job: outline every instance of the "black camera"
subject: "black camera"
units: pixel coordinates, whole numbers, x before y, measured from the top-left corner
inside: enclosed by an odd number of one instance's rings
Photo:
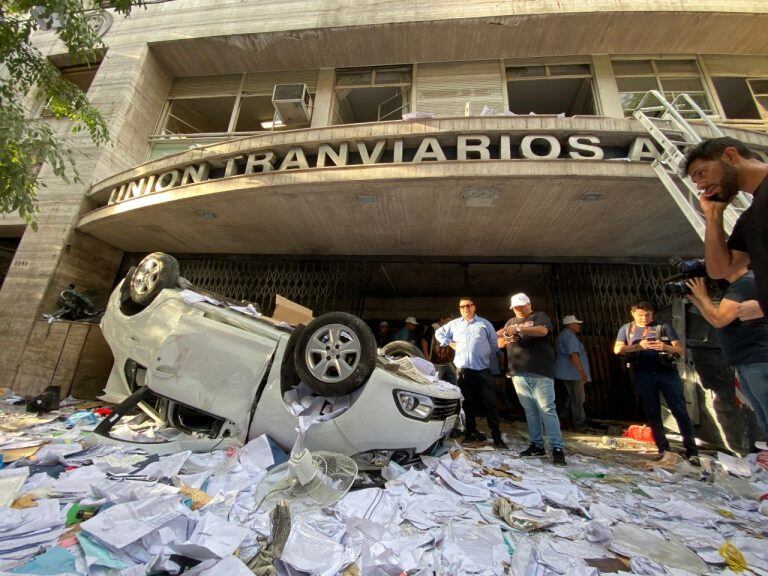
[[[697,259],[682,260],[677,265],[678,273],[671,277],[666,279],[667,281],[664,286],[665,292],[671,296],[683,296],[692,293],[685,282],[688,278],[707,277],[705,261],[697,258]]]

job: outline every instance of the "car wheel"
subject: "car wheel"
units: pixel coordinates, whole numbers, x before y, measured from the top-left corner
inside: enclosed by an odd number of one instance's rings
[[[333,312],[321,316],[309,323],[302,331],[297,340],[294,358],[297,372],[302,381],[312,390],[320,395],[335,396],[347,394],[355,390],[366,381],[374,369],[376,360],[376,344],[374,336],[368,325],[353,315],[341,312]]]
[[[381,348],[381,353],[386,356],[398,359],[405,357],[415,357],[423,359],[425,358],[421,350],[416,346],[408,342],[402,341],[394,341],[387,344]]]
[[[134,303],[144,306],[148,306],[163,289],[178,286],[179,270],[178,261],[172,256],[159,252],[155,252],[146,256],[134,271],[130,279],[130,296]]]

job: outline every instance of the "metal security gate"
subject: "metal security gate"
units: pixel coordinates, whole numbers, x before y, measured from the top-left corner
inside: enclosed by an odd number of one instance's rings
[[[668,306],[671,300],[664,290],[664,279],[674,273],[670,266],[654,265],[552,264],[550,268],[550,303],[553,320],[559,323],[564,315],[574,314],[584,322],[581,337],[588,354],[593,380],[587,391],[587,408],[589,417],[618,418],[642,418],[642,413],[624,367],[612,351],[619,327],[631,320],[629,308],[634,301],[645,300],[651,302],[658,312]]]
[[[181,275],[196,286],[238,300],[245,300],[255,303],[267,314],[271,313],[275,304],[275,295],[278,294],[312,309],[315,315],[334,310],[360,314],[362,283],[366,263],[357,261],[286,259],[264,258],[243,256],[203,257],[175,255],[179,262]],[[130,266],[137,264],[144,255],[129,254],[123,261],[121,277],[125,274]]]

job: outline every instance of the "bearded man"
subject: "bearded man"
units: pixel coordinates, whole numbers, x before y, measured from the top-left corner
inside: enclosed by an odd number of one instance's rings
[[[756,300],[749,300],[739,305],[738,315],[741,320],[746,321],[768,315],[768,166],[741,141],[727,136],[703,141],[687,153],[684,170],[701,192],[700,203],[705,219],[705,258],[708,275],[716,279],[726,278],[749,264],[754,272],[756,284]],[[740,215],[729,238],[726,243],[723,225],[723,214],[727,205],[741,191],[754,195],[750,207]]]

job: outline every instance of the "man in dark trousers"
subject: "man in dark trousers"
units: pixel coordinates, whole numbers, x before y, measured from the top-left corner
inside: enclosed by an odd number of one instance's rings
[[[742,302],[754,299],[756,290],[753,272],[743,268],[726,278],[731,283],[718,304],[714,304],[710,298],[703,278],[694,278],[686,281],[691,293],[688,297],[696,306],[703,317],[717,329],[717,335],[723,355],[728,363],[736,371],[742,391],[750,403],[762,432],[762,439],[768,438],[768,320],[764,317],[742,322],[738,317],[738,307]]]
[[[454,362],[458,370],[458,384],[465,399],[466,427],[465,441],[483,441],[486,437],[476,429],[476,416],[479,407],[483,406],[495,446],[504,449],[508,448],[501,436],[497,409],[495,399],[495,388],[489,367],[491,356],[498,353],[496,333],[492,325],[488,320],[477,315],[474,299],[469,297],[461,297],[459,304],[460,318],[455,319],[438,328],[435,332],[435,338],[442,346],[449,346],[455,350]]]
[[[705,258],[708,275],[716,279],[725,278],[749,264],[754,272],[757,292],[755,299],[744,302],[738,307],[738,314],[741,320],[748,320],[768,315],[768,164],[763,163],[756,154],[740,141],[729,137],[722,137],[704,141],[687,153],[684,170],[701,191],[700,204],[705,217]],[[723,214],[727,205],[741,191],[754,195],[752,205],[739,217],[729,238],[726,243],[723,225]]]
[[[698,450],[695,443],[694,428],[686,407],[682,382],[676,367],[675,356],[682,356],[684,351],[676,333],[670,325],[654,321],[654,310],[650,303],[642,301],[632,305],[631,310],[633,321],[620,328],[614,346],[614,353],[618,355],[627,355],[628,361],[634,371],[635,387],[645,411],[659,453],[658,457],[659,461],[670,448],[664,429],[661,412],[660,393],[664,395],[666,403],[677,423],[683,438],[686,459],[693,465],[699,465]]]
[[[552,460],[555,465],[566,465],[563,440],[555,403],[554,379],[555,363],[554,351],[546,339],[552,330],[551,321],[545,312],[533,311],[530,299],[524,292],[511,296],[511,307],[515,316],[507,321],[504,328],[497,332],[499,346],[506,346],[508,357],[508,374],[512,380],[519,399],[526,415],[530,445],[520,453],[520,457],[539,456],[546,455],[542,433],[543,423],[544,433],[552,451]]]

